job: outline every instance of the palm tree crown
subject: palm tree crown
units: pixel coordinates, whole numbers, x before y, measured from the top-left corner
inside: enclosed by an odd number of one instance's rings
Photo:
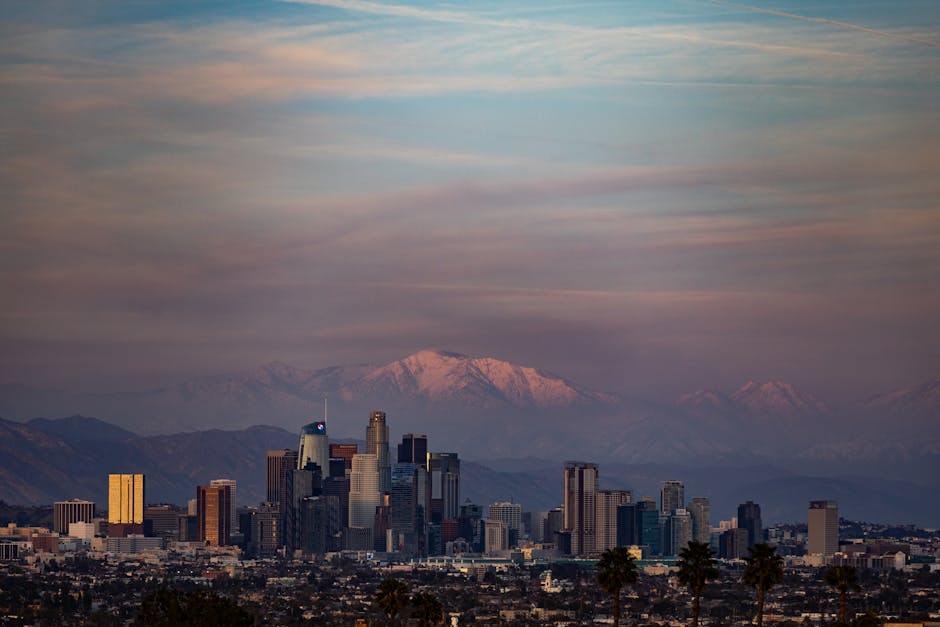
[[[693,627],[697,627],[699,622],[700,608],[700,598],[707,581],[717,579],[719,575],[711,548],[705,543],[690,541],[686,548],[681,549],[678,567],[677,578],[680,584],[688,587],[693,598]]]
[[[857,573],[855,567],[849,566],[833,566],[824,573],[824,581],[829,585],[837,590],[839,594],[839,622],[845,625],[846,605],[846,600],[847,594],[851,591],[858,590]]]
[[[383,612],[389,619],[390,623],[394,623],[397,616],[400,612],[408,603],[408,588],[404,582],[393,578],[387,578],[381,582],[375,596],[375,602]]]
[[[604,551],[598,563],[598,569],[597,580],[602,589],[614,597],[614,626],[619,625],[620,613],[620,591],[624,586],[636,583],[638,576],[636,563],[625,547],[618,547]]]
[[[761,543],[749,547],[750,555],[745,558],[746,566],[742,579],[743,583],[755,587],[757,591],[757,613],[756,620],[758,627],[763,625],[763,610],[765,593],[783,580],[783,558],[776,554],[776,547]]]

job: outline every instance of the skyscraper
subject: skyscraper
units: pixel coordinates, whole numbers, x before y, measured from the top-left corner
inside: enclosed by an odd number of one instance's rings
[[[353,443],[329,443],[329,455],[331,459],[343,459],[346,472],[347,471],[351,471],[353,456],[358,453],[358,445]],[[333,476],[331,471],[330,476]]]
[[[812,554],[819,554],[825,556],[831,556],[839,550],[839,520],[838,505],[836,501],[826,500],[810,501],[808,512],[808,536],[807,553]]]
[[[737,516],[739,528],[745,529],[748,534],[747,547],[763,542],[763,531],[760,505],[751,501],[739,505]]]
[[[459,506],[460,462],[457,453],[450,453],[441,452],[428,454],[428,471],[431,488],[430,498],[431,514],[431,520],[436,523],[448,519],[457,519],[459,512]]]
[[[426,435],[421,435],[411,433],[403,435],[402,441],[398,446],[398,463],[410,463],[426,465],[427,453],[427,445],[428,439]]]
[[[596,496],[598,480],[598,468],[596,464],[571,461],[565,463],[564,480],[564,508],[565,530],[571,532],[571,555],[586,555],[595,551],[596,539]]]
[[[618,490],[598,490],[596,498],[596,539],[595,552],[602,552],[617,546],[617,509],[622,505],[632,503],[632,495],[630,491]]]
[[[375,454],[355,454],[350,477],[349,506],[349,548],[371,550],[373,545],[372,531],[375,521],[376,508],[381,505],[381,494],[379,488],[378,460]]]
[[[197,513],[197,523],[199,531],[199,540],[214,546],[224,546],[229,545],[231,513],[231,496],[230,485],[201,485],[196,487]]]
[[[668,555],[675,556],[680,554],[681,550],[687,546],[692,537],[692,520],[687,510],[680,508],[665,518],[663,529],[663,546],[662,551],[664,555]]]
[[[662,483],[661,492],[661,504],[660,511],[663,516],[669,516],[677,510],[685,508],[684,495],[684,485],[681,481],[675,480],[667,480]]]
[[[54,523],[53,528],[56,533],[65,534],[69,533],[69,524],[76,522],[91,522],[95,516],[95,502],[74,499],[73,500],[54,503]]]
[[[287,477],[287,471],[297,467],[298,452],[288,449],[281,450],[267,450],[267,503],[286,503]]]
[[[321,477],[325,478],[329,476],[329,446],[326,425],[324,421],[315,421],[303,426],[301,433],[297,465],[297,469],[305,469],[310,462],[320,467]]]
[[[710,513],[710,503],[707,497],[693,497],[687,509],[691,517],[692,527],[692,540],[703,543],[709,543],[711,534]]]
[[[507,526],[509,537],[509,546],[517,544],[522,532],[522,508],[521,504],[509,502],[494,502],[488,506],[487,516],[487,520],[503,522]]]
[[[132,533],[143,534],[145,495],[145,476],[141,474],[109,474],[109,505],[108,509],[109,535],[115,537],[128,535]]]
[[[239,528],[237,514],[236,481],[232,479],[215,479],[210,481],[211,486],[224,485],[230,487],[230,517],[231,517],[229,529],[230,534],[238,532]]]
[[[391,476],[391,470],[389,456],[389,438],[385,412],[379,411],[373,411],[370,415],[369,423],[366,432],[366,453],[375,455],[377,460],[377,467],[379,475],[379,493],[386,493],[390,490]]]
[[[652,497],[645,497],[637,503],[636,520],[637,545],[646,546],[648,555],[661,555],[662,551],[660,521],[661,515]]]

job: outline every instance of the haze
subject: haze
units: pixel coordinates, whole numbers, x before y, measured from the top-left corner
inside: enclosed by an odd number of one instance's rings
[[[688,1],[583,3],[489,2],[450,4],[324,0],[292,3],[3,3],[0,16],[0,382],[99,390],[132,389],[247,368],[276,358],[303,367],[390,361],[430,345],[544,368],[599,389],[663,399],[700,386],[732,390],[748,379],[783,379],[824,398],[855,399],[938,375],[940,300],[940,6],[929,1],[737,3]]]

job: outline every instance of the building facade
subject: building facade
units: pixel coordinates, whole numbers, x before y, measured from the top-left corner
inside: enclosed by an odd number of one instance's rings
[[[213,546],[225,546],[229,544],[231,532],[231,492],[229,485],[201,485],[196,487],[197,515],[197,522],[199,533],[199,540]]]
[[[67,534],[69,530],[69,524],[76,522],[91,522],[95,516],[95,503],[90,501],[75,499],[72,500],[54,503],[54,531],[60,534]]]
[[[618,536],[617,511],[620,506],[632,503],[632,492],[623,490],[598,490],[596,498],[596,539],[595,552],[602,552],[618,546]]]
[[[598,480],[598,469],[597,464],[571,461],[565,463],[564,476],[564,508],[565,530],[570,532],[571,555],[587,555],[594,552],[596,544],[596,499]]]
[[[385,412],[379,411],[372,411],[370,417],[366,432],[366,453],[376,456],[379,479],[379,493],[386,493],[390,490],[391,476],[391,469],[389,455],[389,436]]]
[[[837,502],[829,500],[810,501],[808,512],[808,532],[807,553],[812,554],[817,554],[825,556],[831,556],[839,551],[839,515]]]
[[[329,477],[329,461],[330,457],[326,423],[322,421],[313,421],[302,428],[298,453],[297,469],[303,470],[307,468],[309,464],[315,464],[319,467],[322,477]]]

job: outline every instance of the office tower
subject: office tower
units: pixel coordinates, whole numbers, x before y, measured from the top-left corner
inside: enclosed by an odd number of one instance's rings
[[[509,527],[505,522],[498,520],[484,520],[484,555],[497,555],[501,552],[509,549]]]
[[[69,529],[69,524],[76,522],[91,522],[95,516],[95,502],[74,499],[69,501],[59,502],[54,502],[54,523],[53,527],[55,532],[61,534],[67,534]]]
[[[145,529],[147,535],[163,537],[178,538],[179,534],[179,516],[183,513],[182,510],[172,505],[162,504],[164,505],[155,505],[146,507],[144,511]]]
[[[376,509],[373,527],[373,549],[378,552],[385,552],[393,550],[389,547],[393,546],[392,535],[391,507],[389,494],[380,494],[380,504]]]
[[[651,497],[645,497],[637,503],[636,544],[647,547],[646,554],[651,555],[662,555],[660,513],[655,502]]]
[[[377,465],[379,476],[379,493],[385,493],[389,491],[391,480],[391,472],[389,456],[389,444],[388,427],[386,423],[386,413],[379,411],[375,411],[370,414],[369,422],[366,432],[366,453],[375,455],[377,459]]]
[[[331,537],[335,527],[335,521],[331,521],[331,509],[329,501],[332,497],[316,496],[303,498],[300,504],[301,520],[301,533],[298,547],[304,555],[314,555],[326,553],[331,547]]]
[[[280,547],[284,546],[283,531],[283,523],[284,519],[278,504],[274,503],[263,503],[251,516],[248,547],[250,555],[257,556],[267,556],[274,555]]]
[[[145,476],[141,474],[109,474],[109,484],[108,535],[112,537],[122,537],[132,534],[144,534]]]
[[[522,508],[521,504],[509,502],[494,502],[488,506],[487,515],[487,519],[499,521],[505,523],[509,533],[508,546],[515,546],[522,534]]]
[[[367,453],[354,455],[350,479],[349,502],[349,525],[348,548],[371,550],[373,545],[372,530],[374,525],[376,508],[381,505],[379,486],[378,457],[374,454]]]
[[[558,507],[547,511],[542,532],[543,543],[556,543],[556,533],[563,531],[565,528],[565,515],[563,507]]]
[[[213,546],[224,546],[229,544],[231,516],[231,492],[229,485],[201,485],[196,487],[197,513],[197,521],[199,532],[199,540]]]
[[[641,544],[638,539],[639,534],[637,528],[637,505],[633,503],[626,503],[617,507],[616,512],[616,546],[624,547]]]
[[[587,555],[594,552],[596,543],[596,496],[598,481],[598,469],[596,464],[571,461],[565,463],[564,486],[564,506],[565,530],[571,532],[571,555]]]
[[[410,433],[403,435],[402,441],[398,446],[398,463],[405,463],[426,464],[427,454],[427,436]]]
[[[418,529],[423,527],[423,504],[418,503],[418,466],[413,463],[397,463],[392,470],[390,499],[391,509],[392,550],[413,554],[417,553],[418,547]]]
[[[661,492],[661,504],[660,513],[664,516],[668,516],[679,509],[684,509],[684,486],[681,481],[673,480],[667,480],[662,483]]]
[[[691,516],[692,524],[692,539],[697,542],[706,543],[710,542],[711,527],[710,520],[710,501],[705,497],[694,497],[688,506],[687,510]]]
[[[283,537],[287,554],[291,555],[300,548],[302,527],[302,516],[301,503],[306,498],[322,494],[323,479],[320,465],[312,461],[303,469],[293,469],[289,471],[288,476],[287,506],[285,513],[285,520]]]
[[[447,453],[441,452],[428,454],[428,472],[430,476],[431,492],[430,496],[431,520],[436,523],[446,519],[454,519],[458,517],[460,503],[459,498],[460,464],[457,453]]]
[[[331,443],[329,446],[329,455],[331,459],[344,459],[345,471],[351,471],[353,456],[358,453],[358,445],[349,443]]]
[[[230,487],[230,508],[231,518],[229,528],[230,535],[231,534],[237,533],[239,528],[238,523],[237,507],[236,488],[236,481],[232,479],[215,479],[210,481],[210,485],[224,485]]]
[[[838,505],[836,501],[826,500],[810,501],[808,512],[808,534],[807,553],[830,556],[839,551],[839,520]]]
[[[687,546],[692,537],[692,520],[687,510],[680,508],[665,518],[663,528],[663,546],[662,551],[664,555],[676,556],[680,554],[681,550]]]
[[[618,546],[617,537],[617,510],[619,506],[633,502],[631,491],[617,490],[598,490],[596,497],[596,537],[595,552],[601,552]]]
[[[763,532],[760,505],[751,501],[739,505],[737,512],[738,526],[748,532],[747,548],[763,542]]]
[[[267,450],[267,495],[266,502],[276,504],[286,502],[287,476],[287,471],[297,467],[298,452],[288,449],[281,450]]]
[[[458,522],[459,524],[458,535],[468,542],[471,551],[476,552],[482,552],[483,530],[482,522],[483,518],[483,507],[472,503],[468,499],[460,508]]]
[[[746,529],[740,528],[732,528],[722,532],[719,539],[719,557],[726,559],[742,559],[747,556],[748,540],[748,533]]]
[[[301,433],[297,465],[297,469],[306,469],[310,463],[316,464],[320,469],[321,477],[329,476],[329,445],[325,421],[315,421],[303,426]]]

